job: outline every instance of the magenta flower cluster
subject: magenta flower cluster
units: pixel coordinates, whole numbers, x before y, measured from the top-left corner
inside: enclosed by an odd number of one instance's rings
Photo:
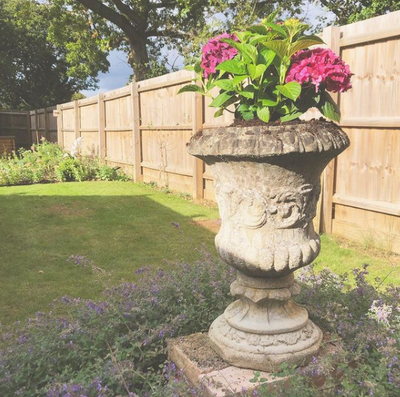
[[[226,38],[238,41],[238,38],[233,34],[225,33],[214,38],[210,39],[208,43],[202,47],[202,61],[201,66],[204,70],[204,77],[208,78],[210,74],[215,73],[218,65],[224,61],[233,59],[237,55],[238,51],[227,43],[220,41],[220,39]]]
[[[308,84],[314,85],[317,93],[320,87],[332,92],[344,92],[352,87],[350,80],[352,74],[348,66],[331,50],[322,48],[318,48],[310,50],[303,50],[296,53],[292,58],[292,65],[286,78],[286,82],[296,81],[303,85]]]

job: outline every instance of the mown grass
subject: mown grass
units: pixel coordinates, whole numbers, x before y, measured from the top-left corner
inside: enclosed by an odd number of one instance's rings
[[[90,270],[78,268],[66,260],[71,255],[83,255],[105,270],[112,272],[112,283],[136,279],[135,271],[144,266],[154,266],[166,268],[173,266],[173,262],[193,261],[199,258],[201,248],[215,253],[214,237],[218,227],[218,212],[216,208],[199,205],[178,196],[161,192],[143,185],[123,182],[84,182],[10,187],[0,187],[0,322],[7,323],[26,318],[37,311],[46,311],[53,300],[64,295],[97,299],[104,287]],[[388,257],[376,251],[366,251],[357,246],[344,244],[326,236],[322,236],[322,251],[317,261],[317,269],[328,267],[339,273],[349,271],[366,263],[370,264],[371,278],[388,276],[386,282],[400,282],[398,256]]]
[[[167,267],[174,261],[193,261],[199,257],[199,248],[214,249],[214,233],[196,224],[196,221],[219,219],[217,209],[194,204],[177,196],[166,194],[138,184],[119,182],[85,182],[11,187],[0,187],[0,321],[5,323],[24,318],[39,310],[45,311],[53,299],[67,294],[75,297],[98,298],[104,286],[96,281],[96,276],[88,269],[83,270],[66,261],[70,255],[83,255],[90,259],[98,266],[113,273],[112,278],[114,283],[135,278],[135,270],[145,266]]]

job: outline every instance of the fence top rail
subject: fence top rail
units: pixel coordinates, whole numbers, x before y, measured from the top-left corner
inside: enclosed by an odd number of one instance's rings
[[[98,95],[86,98],[79,100],[78,101],[78,105],[81,107],[92,105],[97,103],[98,101]]]
[[[28,111],[11,111],[13,110],[1,111],[0,109],[0,115],[25,115],[29,113]]]
[[[161,86],[168,86],[180,84],[187,81],[191,81],[194,76],[193,72],[185,70],[182,70],[175,72],[149,79],[137,82],[138,90],[143,91],[155,89]]]
[[[371,32],[376,34],[382,31],[391,31],[395,27],[400,25],[400,11],[397,11],[379,16],[362,21],[357,22],[346,25],[340,26],[340,40],[350,40],[350,37],[362,35],[367,36],[366,32]],[[391,25],[392,29],[388,29]]]

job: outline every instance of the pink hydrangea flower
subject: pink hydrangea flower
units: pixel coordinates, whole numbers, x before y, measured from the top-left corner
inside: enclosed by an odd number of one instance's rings
[[[314,84],[317,93],[319,90],[320,86],[328,91],[335,92],[344,92],[352,87],[350,79],[353,74],[350,70],[348,65],[343,62],[334,52],[328,49],[320,48],[309,50],[303,50],[296,53],[292,58],[292,64],[285,82],[296,81],[302,84]]]
[[[205,78],[208,78],[210,74],[215,73],[218,65],[224,61],[232,59],[238,54],[237,50],[226,43],[219,41],[223,38],[228,38],[233,40],[238,41],[238,38],[233,34],[225,33],[214,38],[210,39],[208,43],[202,47],[202,61],[201,66],[204,70],[203,74]]]

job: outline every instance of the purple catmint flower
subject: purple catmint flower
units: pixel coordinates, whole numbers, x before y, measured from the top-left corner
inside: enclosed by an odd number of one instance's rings
[[[292,58],[292,63],[290,69],[286,78],[286,82],[296,81],[303,85],[311,84],[315,86],[315,92],[320,91],[320,88],[324,88],[328,91],[335,92],[344,92],[352,87],[350,79],[353,74],[350,70],[348,65],[342,60],[332,50],[321,48],[317,48],[310,50],[303,50],[296,53]]]
[[[237,54],[239,52],[228,44],[219,40],[225,38],[226,38],[238,41],[238,38],[233,34],[225,33],[214,38],[210,39],[208,43],[202,47],[202,59],[201,66],[204,70],[203,74],[205,78],[208,78],[210,74],[215,73],[218,65],[224,61],[233,59]]]

